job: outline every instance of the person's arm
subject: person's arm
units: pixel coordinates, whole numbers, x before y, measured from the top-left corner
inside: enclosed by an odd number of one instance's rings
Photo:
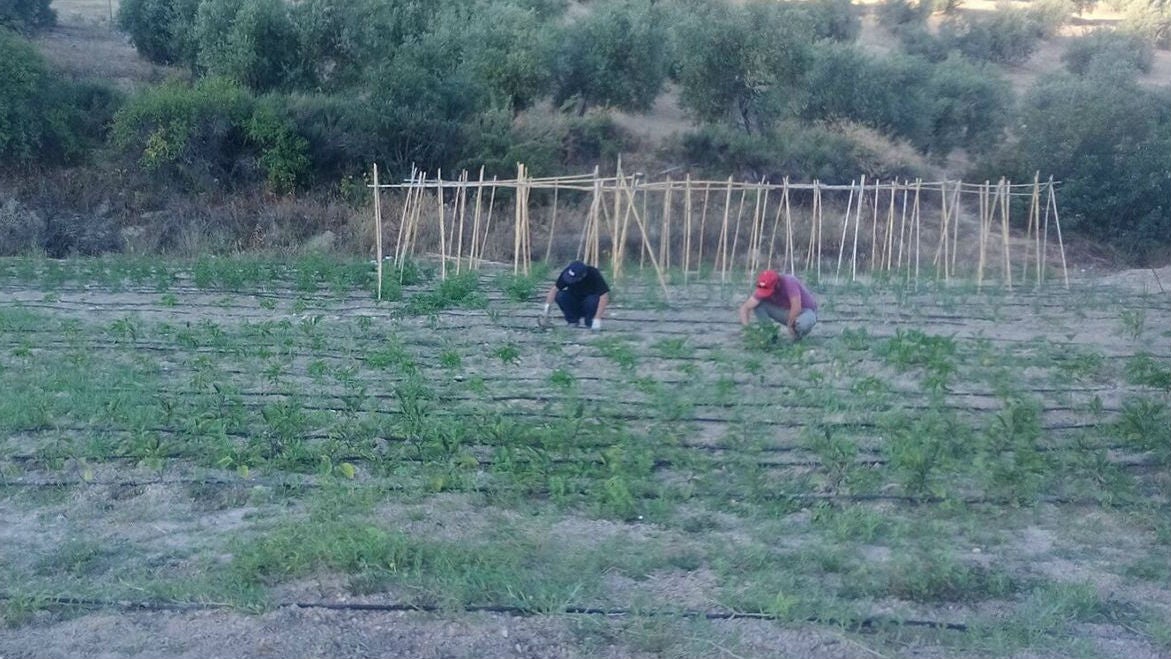
[[[543,310],[543,316],[547,317],[549,315],[550,309],[558,291],[556,283],[554,283],[547,293]]]
[[[760,305],[760,300],[753,295],[748,298],[739,308],[739,319],[742,325],[747,326],[750,322],[749,317],[749,313]]]
[[[793,337],[797,337],[797,332],[795,323],[802,310],[802,303],[800,293],[789,293],[789,312],[787,325]]]
[[[594,322],[598,324],[594,329],[600,328],[600,321],[608,304],[609,297],[609,293],[607,292],[600,295],[596,312],[594,318]]]

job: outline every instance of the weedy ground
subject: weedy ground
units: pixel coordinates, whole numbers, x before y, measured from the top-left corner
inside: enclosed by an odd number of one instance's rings
[[[422,656],[858,656],[1166,656],[1171,650],[1171,418],[1171,304],[1166,295],[1082,284],[1005,291],[925,282],[815,283],[822,318],[811,336],[796,345],[767,327],[740,328],[734,312],[747,286],[673,274],[667,300],[655,281],[633,275],[616,284],[605,331],[538,327],[535,315],[552,274],[462,273],[441,282],[426,263],[388,269],[378,303],[369,264],[316,258],[281,263],[259,259],[0,261],[0,654],[206,655],[244,646],[243,653],[357,655],[370,648]]]

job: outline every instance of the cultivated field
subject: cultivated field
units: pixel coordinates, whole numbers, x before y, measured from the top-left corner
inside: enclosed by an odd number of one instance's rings
[[[798,345],[740,328],[734,316],[747,282],[674,284],[667,303],[653,279],[619,281],[605,330],[538,329],[534,316],[551,277],[484,273],[437,282],[426,267],[411,264],[404,285],[385,283],[394,301],[375,303],[369,265],[313,258],[287,264],[218,258],[184,263],[124,259],[0,262],[0,656],[475,656],[1033,656],[1158,657],[1171,653],[1170,300],[1160,289],[1103,283],[1012,292],[894,282],[814,287],[823,303],[820,325]]]

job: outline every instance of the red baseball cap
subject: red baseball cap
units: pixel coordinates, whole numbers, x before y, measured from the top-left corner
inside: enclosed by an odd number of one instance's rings
[[[762,299],[769,297],[773,294],[780,281],[780,276],[776,271],[770,270],[765,270],[759,276],[756,284],[755,297]]]

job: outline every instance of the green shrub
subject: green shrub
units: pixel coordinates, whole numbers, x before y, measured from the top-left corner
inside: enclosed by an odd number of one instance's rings
[[[117,18],[119,28],[126,32],[139,54],[149,61],[161,64],[178,64],[193,65],[196,52],[193,30],[199,0],[120,0]]]
[[[1017,123],[1025,128],[1016,142],[1004,145],[965,178],[980,180],[1006,175],[1017,181],[1031,180],[1036,170],[1061,182],[1058,194],[1063,228],[1117,249],[1121,258],[1136,264],[1147,264],[1171,244],[1171,209],[1167,196],[1168,173],[1171,169],[1171,95],[1165,90],[1149,90],[1124,77],[1078,77],[1063,73],[1043,79],[1024,99]]]
[[[264,91],[286,86],[295,81],[298,58],[298,40],[287,3],[279,0],[205,0],[199,4],[194,27],[198,50],[196,61],[200,71],[208,75],[224,77],[255,90]]]
[[[294,133],[292,127],[278,118],[269,101],[258,102],[247,91],[224,79],[210,78],[190,87],[180,83],[169,83],[146,91],[131,100],[114,118],[113,143],[130,153],[142,168],[149,172],[164,172],[193,189],[228,188],[238,183],[246,184],[264,175],[271,187],[279,191],[287,190],[303,175],[308,166],[306,142]]]
[[[121,98],[109,87],[96,83],[76,83],[54,76],[40,55],[24,40],[5,30],[0,30],[0,160],[5,164],[71,164],[83,160],[91,149],[103,140],[107,124]]]
[[[1062,56],[1062,61],[1070,72],[1079,75],[1086,75],[1096,71],[1108,75],[1119,75],[1128,70],[1145,73],[1150,71],[1153,61],[1153,49],[1147,41],[1135,34],[1111,30],[1097,30],[1087,35],[1071,41]]]
[[[668,41],[661,13],[652,1],[642,0],[632,2],[608,1],[592,4],[588,14],[564,27],[558,39],[559,44],[554,65],[554,105],[561,106],[571,104],[581,116],[588,107],[601,106],[643,111],[650,108],[666,79],[669,60]]]
[[[56,13],[50,6],[52,0],[4,0],[0,5],[0,28],[7,28],[23,33],[27,33],[51,27],[56,24]]]
[[[1003,64],[1019,64],[1027,60],[1035,50],[1038,43],[1046,35],[1046,27],[1033,13],[1023,10],[1000,8],[986,17],[977,19],[954,19],[946,21],[940,29],[940,40],[972,59]]]
[[[670,148],[678,152],[676,158],[693,163],[702,163],[700,169],[712,175],[727,176],[730,172],[741,178],[778,181],[787,176],[795,180],[848,181],[862,173],[875,178],[914,177],[917,171],[914,166],[890,157],[873,144],[869,144],[839,130],[823,125],[812,126],[785,122],[761,136],[751,136],[729,127],[707,126],[681,136],[678,145]]]

